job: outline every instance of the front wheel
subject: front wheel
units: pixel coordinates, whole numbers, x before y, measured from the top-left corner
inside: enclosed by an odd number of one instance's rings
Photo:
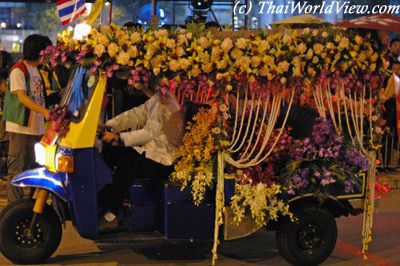
[[[62,236],[62,229],[60,221],[55,212],[50,206],[46,206],[44,212],[39,215],[33,227],[32,233],[28,231],[33,215],[34,200],[30,199],[22,199],[11,203],[4,209],[0,216],[0,250],[3,255],[10,260],[16,263],[23,264],[30,264],[42,262],[51,256],[58,247]]]
[[[331,254],[336,245],[337,235],[337,230],[336,221],[327,209],[311,208],[306,208],[299,211],[296,216],[299,221],[293,222],[289,220],[285,221],[280,229],[276,233],[277,246],[283,258],[293,265],[304,266],[309,266],[318,265],[325,261]]]

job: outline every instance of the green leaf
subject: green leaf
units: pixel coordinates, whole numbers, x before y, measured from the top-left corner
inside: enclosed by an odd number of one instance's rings
[[[205,31],[205,25],[204,23],[200,23],[190,22],[187,26],[187,31],[192,33],[193,37],[199,37],[201,33]]]

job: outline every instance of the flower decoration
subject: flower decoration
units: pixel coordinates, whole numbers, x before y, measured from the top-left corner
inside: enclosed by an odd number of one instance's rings
[[[215,135],[217,134],[212,133],[212,129],[215,128],[216,118],[216,112],[212,109],[207,109],[201,108],[197,114],[193,118],[194,123],[190,124],[187,129],[189,131],[185,134],[180,151],[182,156],[175,166],[175,171],[171,177],[172,180],[180,182],[182,185],[182,190],[190,184],[194,202],[197,206],[202,202],[207,188],[213,187],[214,175],[214,167],[216,159],[215,156],[217,151],[215,147]]]

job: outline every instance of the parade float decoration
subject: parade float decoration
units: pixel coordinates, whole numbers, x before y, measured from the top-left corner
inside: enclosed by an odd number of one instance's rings
[[[211,108],[202,110],[196,115],[185,136],[181,149],[182,158],[176,164],[172,179],[191,189],[195,205],[201,203],[207,191],[215,189],[216,208],[213,255],[213,263],[216,259],[220,224],[224,223],[225,206],[229,206],[238,224],[248,211],[259,227],[283,215],[295,220],[285,199],[293,195],[304,193],[314,193],[321,197],[328,196],[332,193],[331,186],[345,195],[362,187],[361,171],[366,171],[368,179],[363,230],[363,255],[366,251],[371,238],[375,180],[375,150],[379,147],[382,123],[379,92],[382,87],[388,65],[378,43],[371,34],[332,28],[292,30],[287,29],[232,32],[228,29],[217,32],[205,31],[203,26],[191,26],[186,30],[168,31],[164,29],[128,29],[113,25],[97,29],[93,29],[87,37],[80,41],[72,39],[72,32],[65,31],[58,35],[59,45],[47,48],[42,54],[42,59],[54,66],[68,61],[86,68],[91,74],[102,68],[107,77],[124,76],[134,88],[157,85],[161,93],[173,90],[181,104],[187,100],[210,104]],[[313,127],[311,136],[301,140],[293,139],[286,124],[293,104],[311,107],[321,116]],[[224,178],[227,172],[236,178],[236,190],[229,203],[224,201]],[[277,128],[277,121],[283,105],[287,110],[281,125]]]

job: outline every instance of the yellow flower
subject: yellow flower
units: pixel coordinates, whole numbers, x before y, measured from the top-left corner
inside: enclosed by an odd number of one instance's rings
[[[107,34],[112,32],[111,28],[109,27],[111,26],[105,26],[101,28],[101,33],[103,34]]]
[[[228,52],[233,46],[233,43],[231,39],[229,38],[225,38],[221,44],[221,48],[224,52]]]
[[[178,61],[179,64],[181,69],[183,70],[187,70],[187,68],[188,68],[190,64],[188,60],[185,58],[180,58]]]
[[[316,55],[317,53],[317,55],[322,54],[320,53],[324,50],[324,46],[322,44],[318,43],[317,43],[313,45],[313,49]]]
[[[132,44],[135,44],[140,41],[141,37],[141,34],[138,32],[133,32],[130,36],[130,42],[131,40]]]
[[[97,44],[94,49],[94,54],[98,56],[98,57],[102,56],[103,52],[104,54],[105,48],[102,44]]]
[[[279,62],[278,66],[281,70],[282,68],[282,73],[285,72],[287,72],[289,69],[290,65],[286,60],[282,62]]]
[[[234,48],[231,53],[232,58],[237,59],[243,55],[243,53],[240,49],[236,48]]]
[[[312,49],[309,49],[307,52],[306,57],[308,60],[312,59],[314,55],[314,53]]]
[[[213,68],[212,63],[206,63],[208,64],[204,64],[202,65],[202,69],[205,73],[209,73],[213,71]]]
[[[356,35],[355,40],[355,42],[359,45],[360,45],[364,42],[363,37],[359,36],[361,35]]]
[[[179,57],[181,57],[185,55],[186,53],[182,47],[176,47],[175,50],[176,55]]]
[[[307,47],[304,43],[300,43],[297,47],[297,49],[298,53],[303,54],[304,54],[307,49]]]
[[[263,77],[267,76],[268,72],[269,74],[269,69],[267,65],[262,66],[264,67],[259,68],[259,72],[257,73],[261,76],[265,76]]]
[[[217,69],[225,69],[227,66],[227,61],[226,61],[223,59],[217,62]]]
[[[346,71],[349,67],[348,63],[347,62],[343,62],[341,65],[341,69],[342,71]]]
[[[372,62],[376,62],[378,60],[379,56],[377,52],[376,52],[372,55],[371,60]]]
[[[274,58],[274,57],[267,55],[266,54],[263,58],[263,63],[267,64],[268,65],[273,64],[275,59]]]
[[[237,40],[235,44],[237,48],[241,49],[245,49],[247,45],[246,39],[242,38],[241,38],[237,39]]]
[[[198,65],[193,65],[191,71],[191,75],[192,77],[196,77],[201,74],[201,71]]]
[[[159,61],[157,57],[155,57],[151,59],[150,62],[153,68],[160,68],[159,65]]]
[[[127,65],[130,59],[129,55],[126,53],[122,51],[117,55],[116,59],[118,64],[123,65]]]
[[[293,76],[296,77],[301,77],[302,75],[301,69],[300,66],[295,66],[293,69]]]
[[[359,62],[364,62],[367,58],[367,57],[365,52],[361,52],[358,57],[357,60]]]
[[[149,44],[147,47],[147,52],[151,54],[155,54],[157,51],[158,50],[156,46],[152,44]]]
[[[108,45],[107,49],[108,53],[112,58],[115,57],[119,49],[118,45],[115,43],[110,43],[112,44]]]
[[[241,72],[248,72],[250,63],[250,61],[249,57],[245,56],[244,56],[240,57],[240,58],[236,60],[235,65],[235,66],[241,70]]]
[[[327,38],[329,35],[329,33],[325,31],[322,33],[322,37],[325,38]]]
[[[308,73],[313,77],[315,77],[316,73],[314,69],[311,67],[308,68]]]
[[[214,47],[212,48],[211,57],[211,61],[214,62],[218,61],[222,52],[222,50],[218,47]]]
[[[160,68],[153,68],[153,73],[157,76],[160,72]]]
[[[154,33],[154,36],[157,38],[161,38],[169,36],[168,35],[168,31],[165,29],[158,29],[160,30],[156,30]]]
[[[333,50],[335,47],[333,43],[332,42],[328,42],[326,45],[327,48],[331,50]]]
[[[166,46],[170,49],[174,49],[176,46],[175,40],[173,39],[167,39],[166,44]]]
[[[174,72],[177,72],[175,71],[179,70],[179,65],[177,61],[176,60],[172,60],[167,64],[169,65],[169,69]]]
[[[232,91],[232,89],[233,89],[231,85],[227,85],[226,88],[227,91]]]
[[[102,35],[100,35],[98,39],[98,43],[103,45],[106,46],[109,44],[109,40],[106,36]]]
[[[226,104],[222,104],[219,106],[219,110],[222,112],[226,112],[228,109]]]
[[[128,52],[128,54],[131,58],[135,58],[137,57],[139,53],[138,54],[138,50],[136,46],[130,46],[128,49],[127,54]]]
[[[221,129],[219,127],[215,127],[212,129],[212,133],[216,134],[220,134],[221,133]]]
[[[319,62],[319,58],[316,56],[314,56],[312,60],[312,64],[313,62],[315,64]]]
[[[120,46],[127,42],[129,40],[129,36],[127,35],[125,31],[122,30],[118,30],[120,31],[117,31],[115,35],[118,41],[118,43]]]
[[[288,80],[284,77],[283,76],[280,80],[281,84],[285,84],[287,81]]]
[[[358,53],[355,51],[350,51],[350,54],[352,58],[356,57]]]
[[[268,41],[266,40],[261,40],[258,46],[258,50],[259,54],[263,54],[266,50],[270,49],[270,45]]]
[[[204,37],[200,37],[198,41],[198,42],[201,47],[205,49],[206,48],[210,45],[209,44],[208,38]]]
[[[340,51],[340,49],[342,50],[349,47],[350,42],[348,38],[346,37],[342,37],[340,41],[338,46]]]
[[[199,52],[198,57],[200,62],[204,64],[208,63],[210,60],[210,55],[206,52]]]
[[[261,61],[261,58],[258,56],[253,56],[251,59],[251,63],[252,67],[258,67]]]
[[[187,42],[187,39],[185,34],[178,34],[177,39],[178,46],[179,45],[181,45]]]

